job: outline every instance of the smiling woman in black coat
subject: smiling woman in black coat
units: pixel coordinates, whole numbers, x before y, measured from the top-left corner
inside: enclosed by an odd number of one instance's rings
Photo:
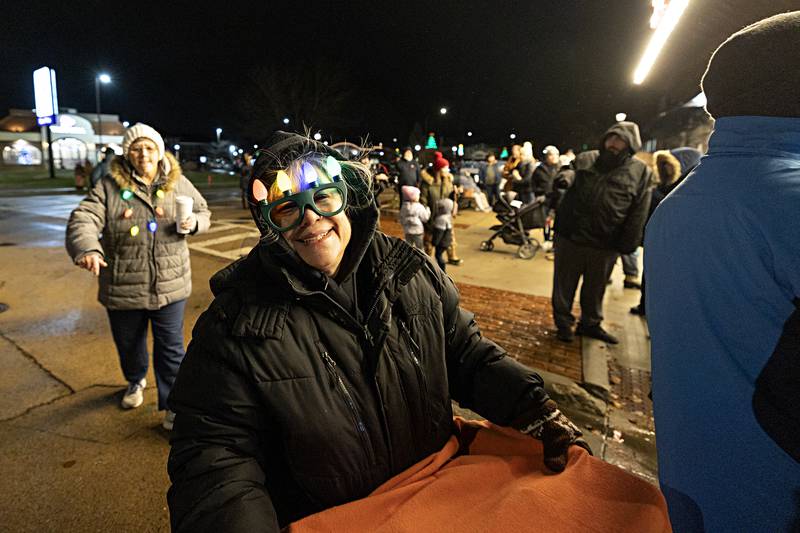
[[[300,518],[369,495],[378,485],[441,448],[453,432],[451,398],[500,425],[512,426],[543,440],[546,466],[557,471],[565,467],[567,449],[581,434],[546,395],[540,376],[507,357],[505,351],[481,335],[472,314],[459,307],[459,295],[451,280],[418,249],[376,231],[377,212],[370,200],[366,170],[357,163],[339,160],[338,153],[298,135],[279,133],[256,161],[250,188],[251,211],[263,237],[249,255],[215,275],[211,282],[216,298],[194,327],[193,338],[169,401],[177,413],[168,467],[172,484],[168,496],[174,531],[275,531]]]

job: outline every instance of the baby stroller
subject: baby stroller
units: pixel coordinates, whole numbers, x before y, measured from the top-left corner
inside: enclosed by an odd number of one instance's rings
[[[491,226],[490,230],[494,231],[493,235],[481,243],[480,247],[481,251],[492,251],[494,247],[493,240],[499,236],[505,244],[518,245],[517,256],[523,259],[532,259],[541,247],[539,241],[529,235],[529,230],[544,227],[546,222],[548,208],[545,201],[540,200],[524,205],[518,200],[509,200],[505,193],[501,193],[493,208],[496,213],[496,217],[500,223]]]

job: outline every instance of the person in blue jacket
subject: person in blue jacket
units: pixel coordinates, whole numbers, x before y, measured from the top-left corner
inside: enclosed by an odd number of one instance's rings
[[[652,340],[653,391],[660,480],[675,531],[797,531],[800,527],[800,327],[797,307],[800,302],[800,83],[800,10],[770,17],[734,33],[713,54],[701,83],[707,98],[707,112],[717,120],[708,151],[694,171],[659,205],[646,229],[647,312]]]

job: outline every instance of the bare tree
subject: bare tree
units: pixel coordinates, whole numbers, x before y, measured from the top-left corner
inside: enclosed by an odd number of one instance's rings
[[[322,129],[328,131],[350,126],[355,122],[353,117],[347,115],[353,94],[346,73],[330,63],[321,61],[313,64],[292,63],[283,65],[277,63],[256,67],[246,77],[237,106],[242,124],[242,131],[257,137],[283,126],[282,119],[288,116],[292,122],[292,129]]]

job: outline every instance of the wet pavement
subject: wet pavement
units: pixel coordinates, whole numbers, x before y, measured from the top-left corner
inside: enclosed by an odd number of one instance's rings
[[[63,247],[66,218],[82,196],[74,194],[0,197],[0,302],[10,305],[0,316],[0,435],[0,490],[19,497],[0,499],[0,529],[14,531],[168,530],[166,461],[169,436],[160,428],[161,416],[155,409],[155,388],[148,387],[144,407],[127,412],[117,407],[124,386],[104,309],[96,302],[96,279],[72,265]],[[623,340],[617,347],[586,339],[567,345],[554,340],[549,305],[553,263],[541,252],[529,262],[515,257],[515,247],[498,242],[494,252],[479,252],[479,245],[494,222],[493,214],[465,211],[457,218],[457,237],[463,265],[447,269],[461,290],[463,306],[473,311],[486,336],[504,346],[512,356],[542,372],[550,393],[585,433],[596,455],[654,482],[656,473],[652,411],[649,399],[649,346],[645,321],[626,312],[637,301],[639,292],[622,289],[622,276],[618,266],[606,297],[606,326]],[[194,289],[187,306],[184,337],[188,343],[194,321],[211,300],[208,279],[212,274],[247,251],[258,239],[247,211],[238,208],[238,190],[216,190],[207,194],[214,215],[211,233],[190,238]],[[397,234],[392,211],[383,213],[383,230]]]

